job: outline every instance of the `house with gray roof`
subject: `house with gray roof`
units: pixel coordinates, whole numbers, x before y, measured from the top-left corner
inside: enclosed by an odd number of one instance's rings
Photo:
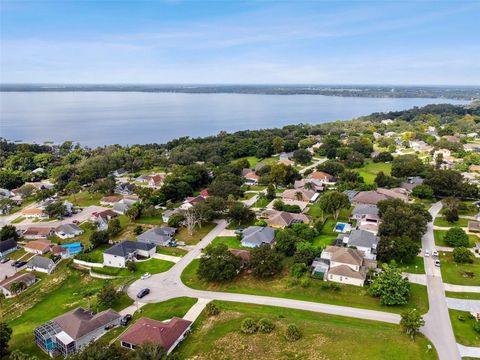
[[[353,219],[357,220],[361,220],[365,215],[371,215],[378,216],[378,212],[379,212],[378,208],[376,205],[366,204],[358,204],[353,209],[350,217]]]
[[[162,227],[156,227],[145,232],[139,235],[137,238],[138,241],[141,242],[149,243],[161,246],[168,246],[173,239],[176,229],[172,227],[164,226]]]
[[[336,246],[350,247],[354,247],[359,250],[363,252],[365,259],[376,260],[376,252],[379,239],[376,235],[369,231],[363,230],[354,230],[349,234],[341,234],[337,237],[336,242]]]
[[[270,245],[274,242],[275,238],[275,229],[268,227],[254,226],[250,226],[242,232],[242,236],[241,245],[244,247],[257,247],[263,244],[270,244]]]
[[[89,310],[82,308],[77,308],[47,322],[34,329],[35,343],[46,353],[52,357],[59,355],[67,357],[76,353],[103,335],[110,329],[120,324],[121,315],[114,310],[110,309],[94,314]]]
[[[55,228],[55,235],[63,239],[70,238],[81,235],[84,231],[78,226],[75,224],[63,224]]]
[[[16,242],[14,238],[11,238],[0,242],[0,257],[3,257],[17,250],[18,248],[17,242]]]
[[[106,250],[103,254],[103,264],[106,266],[121,268],[126,267],[127,262],[135,260],[138,257],[151,258],[156,251],[156,245],[151,243],[127,240],[125,240],[117,244]]]
[[[27,270],[32,271],[36,271],[45,273],[50,274],[55,270],[57,264],[51,259],[46,257],[37,255],[32,258],[27,264]]]

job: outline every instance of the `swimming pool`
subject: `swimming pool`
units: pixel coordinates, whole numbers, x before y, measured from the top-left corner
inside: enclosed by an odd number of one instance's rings
[[[334,231],[337,232],[343,233],[350,232],[351,230],[351,225],[347,223],[342,222],[338,222],[335,226]]]

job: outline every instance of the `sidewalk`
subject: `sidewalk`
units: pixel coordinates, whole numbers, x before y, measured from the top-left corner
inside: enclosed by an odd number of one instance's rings
[[[462,345],[457,343],[457,346],[459,350],[461,356],[463,357],[480,358],[480,347],[470,347]]]
[[[480,312],[480,300],[470,300],[464,299],[450,298],[446,298],[448,308],[458,310],[472,312]]]
[[[191,321],[193,324],[198,317],[206,306],[211,300],[211,299],[198,298],[197,304],[196,302],[185,315],[183,319]]]

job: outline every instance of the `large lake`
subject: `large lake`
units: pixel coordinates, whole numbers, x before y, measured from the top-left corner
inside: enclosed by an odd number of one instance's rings
[[[46,141],[61,142],[67,140],[77,141],[84,145],[94,146],[117,143],[123,145],[127,144],[160,143],[182,136],[190,136],[194,137],[212,135],[224,130],[229,132],[238,130],[280,127],[288,124],[309,123],[319,123],[340,120],[347,120],[370,113],[406,109],[433,103],[445,103],[462,104],[467,102],[462,101],[438,99],[398,98],[356,98],[313,95],[268,95],[212,94],[150,93],[132,92],[0,92],[0,136],[13,141],[35,142],[42,143]]]

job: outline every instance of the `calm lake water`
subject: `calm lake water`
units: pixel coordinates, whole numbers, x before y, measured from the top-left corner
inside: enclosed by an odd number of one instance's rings
[[[441,99],[398,99],[331,97],[315,95],[267,95],[211,94],[149,93],[127,92],[1,92],[0,97],[0,136],[13,141],[35,142],[42,143],[46,141],[61,142],[67,140],[77,141],[84,145],[94,146],[117,143],[124,145],[128,144],[162,142],[183,136],[195,137],[213,135],[223,130],[230,132],[239,130],[281,127],[288,124],[309,123],[318,123],[349,119],[374,112],[408,109],[414,106],[421,106],[432,103],[445,103],[462,104],[467,102]]]

